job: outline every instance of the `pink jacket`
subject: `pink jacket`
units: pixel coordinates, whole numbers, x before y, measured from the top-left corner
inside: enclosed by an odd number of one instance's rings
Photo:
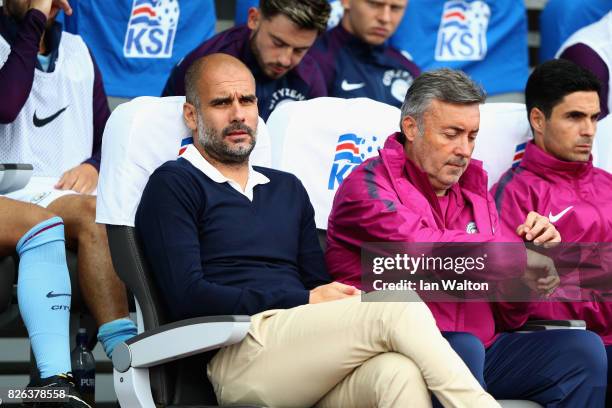
[[[491,189],[502,221],[502,230],[509,230],[531,210],[549,217],[559,231],[563,242],[578,242],[582,243],[597,242],[612,243],[612,175],[601,169],[593,167],[592,162],[568,162],[559,160],[547,153],[531,142],[527,146],[524,157],[518,167],[508,170]],[[522,317],[523,322],[528,319],[580,319],[585,320],[589,329],[599,334],[606,345],[612,345],[612,303],[584,302],[539,302],[531,305],[529,314]]]
[[[328,223],[326,260],[330,273],[336,280],[357,286],[361,286],[361,245],[366,242],[506,242],[519,238],[502,239],[498,223],[498,217],[492,197],[487,193],[487,176],[480,163],[473,159],[457,184],[448,191],[449,203],[445,215],[441,211],[438,200],[426,174],[406,158],[404,151],[395,134],[388,138],[378,157],[371,158],[354,170],[338,188]],[[428,304],[441,331],[458,331],[473,333],[488,347],[496,337],[495,321],[492,304],[484,302],[437,302]],[[513,256],[511,265],[506,267],[521,269],[525,266],[524,250],[517,256]],[[467,233],[468,224],[476,224],[477,233]],[[505,327],[515,325],[513,319],[503,317]]]

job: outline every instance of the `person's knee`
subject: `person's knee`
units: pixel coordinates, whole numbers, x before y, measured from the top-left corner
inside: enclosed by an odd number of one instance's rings
[[[104,226],[95,223],[96,206],[96,197],[83,195],[77,198],[78,201],[76,207],[77,207],[76,223],[76,233],[78,234],[79,240],[92,240],[100,237],[105,234]]]
[[[595,378],[600,379],[602,384],[606,384],[608,362],[604,345],[600,337],[593,332],[586,330],[570,330],[566,337],[562,343],[564,354],[571,357],[574,362],[574,365],[578,365],[584,372],[591,375]]]
[[[397,353],[382,353],[378,359],[379,377],[383,384],[394,384],[398,386],[421,385],[426,388],[425,383],[421,371],[413,361],[401,354]]]
[[[78,209],[79,213],[84,221],[88,223],[95,223],[96,207],[96,197],[89,195],[79,195]]]
[[[579,330],[560,330],[550,332],[549,345],[552,357],[555,361],[556,371],[569,383],[587,385],[594,387],[601,387],[605,386],[607,377],[607,358],[604,346],[600,337],[591,331]]]
[[[376,379],[373,388],[376,393],[376,400],[380,402],[385,400],[392,401],[405,401],[408,397],[414,400],[418,400],[429,401],[429,392],[421,371],[413,361],[401,354],[397,353],[382,353],[364,363],[366,369],[371,370],[371,376]],[[388,404],[381,404],[385,406]]]
[[[484,362],[485,354],[485,347],[481,340],[472,334],[463,332],[454,332],[452,333],[445,333],[444,336],[456,353],[460,355],[464,360],[473,361]]]
[[[456,352],[462,352],[477,355],[481,355],[484,359],[485,350],[484,345],[479,338],[474,335],[470,333],[462,332],[454,332],[450,333],[444,333],[444,336]]]

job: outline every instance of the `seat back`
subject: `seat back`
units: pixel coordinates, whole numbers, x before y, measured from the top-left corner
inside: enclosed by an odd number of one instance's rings
[[[175,160],[183,147],[192,142],[191,133],[184,123],[182,116],[182,108],[186,97],[139,97],[118,106],[113,112],[105,128],[102,149],[102,158],[98,188],[96,222],[105,224],[134,226],[134,219],[141,195],[151,173],[166,161]],[[251,163],[262,166],[270,166],[270,140],[265,123],[259,119],[257,143],[251,155]]]
[[[399,130],[400,109],[365,98],[345,99],[327,97],[284,104],[273,112],[267,123],[272,145],[272,167],[294,173],[303,182],[315,209],[315,219],[317,228],[325,230],[336,190],[340,184],[360,163],[377,154],[377,149],[382,147],[388,135]],[[489,174],[489,186],[499,179],[500,175],[512,165],[519,162],[527,142],[532,136],[527,122],[524,105],[511,103],[482,104],[480,130],[473,157],[484,162],[484,167]]]
[[[283,104],[273,111],[267,123],[272,145],[272,167],[293,173],[303,182],[315,210],[315,218],[317,229],[327,229],[327,218],[330,211],[334,195],[339,185],[350,173],[353,169],[368,158],[377,154],[377,150],[382,147],[387,136],[399,130],[400,109],[366,98],[348,99],[325,97],[310,100]]]
[[[151,271],[142,251],[134,226],[134,219],[141,195],[151,173],[164,162],[176,159],[182,147],[191,142],[190,132],[182,120],[183,97],[158,98],[154,97],[140,97],[117,107],[109,119],[104,134],[102,150],[102,158],[98,188],[96,221],[107,225],[108,238],[113,264],[118,275],[137,299],[144,328],[139,326],[139,331],[151,330],[169,322],[162,300]],[[204,372],[205,354],[150,369],[150,382],[155,403],[164,406],[172,404],[217,404],[210,385],[204,386],[207,377]],[[258,128],[258,141],[250,159],[254,165],[268,166],[270,162],[269,138],[264,122],[260,120]]]
[[[513,166],[517,166],[522,158],[527,144],[532,138],[532,133],[527,118],[525,105],[518,103],[491,103],[481,105],[480,110],[481,115],[479,131],[474,151],[473,158],[480,160],[488,174],[488,188],[495,184],[504,172]]]

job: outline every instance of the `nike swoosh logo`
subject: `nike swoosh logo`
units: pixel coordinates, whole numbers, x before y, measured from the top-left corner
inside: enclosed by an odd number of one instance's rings
[[[47,299],[48,298],[51,298],[63,296],[71,297],[71,294],[55,293],[52,292],[54,291],[51,291],[46,294]]]
[[[42,127],[53,121],[55,119],[69,107],[67,106],[66,106],[47,118],[38,118],[36,112],[34,114],[33,118],[33,122],[34,126],[38,127]]]
[[[341,86],[342,90],[347,91],[351,91],[359,89],[365,86],[365,83],[349,83],[345,80],[343,80],[341,84]]]
[[[568,207],[556,215],[553,215],[552,212],[553,211],[549,212],[549,219],[551,223],[555,223],[556,222],[562,217],[570,210],[574,207],[572,206],[570,206]]]

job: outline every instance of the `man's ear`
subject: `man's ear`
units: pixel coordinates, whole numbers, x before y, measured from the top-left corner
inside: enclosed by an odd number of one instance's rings
[[[262,17],[259,9],[255,7],[250,7],[248,11],[247,21],[247,25],[249,29],[253,30],[253,31],[258,29],[259,27],[260,21]]]
[[[406,116],[402,119],[401,126],[401,131],[405,136],[407,141],[413,142],[419,133],[416,120],[410,116]]]
[[[341,0],[341,4],[342,6],[345,11],[350,9],[350,0]]]
[[[185,123],[189,129],[195,132],[197,129],[197,111],[195,106],[187,102],[185,102],[183,106],[183,116]]]
[[[529,113],[529,121],[534,133],[535,138],[536,133],[543,134],[545,125],[546,118],[544,113],[538,108],[534,107]]]

